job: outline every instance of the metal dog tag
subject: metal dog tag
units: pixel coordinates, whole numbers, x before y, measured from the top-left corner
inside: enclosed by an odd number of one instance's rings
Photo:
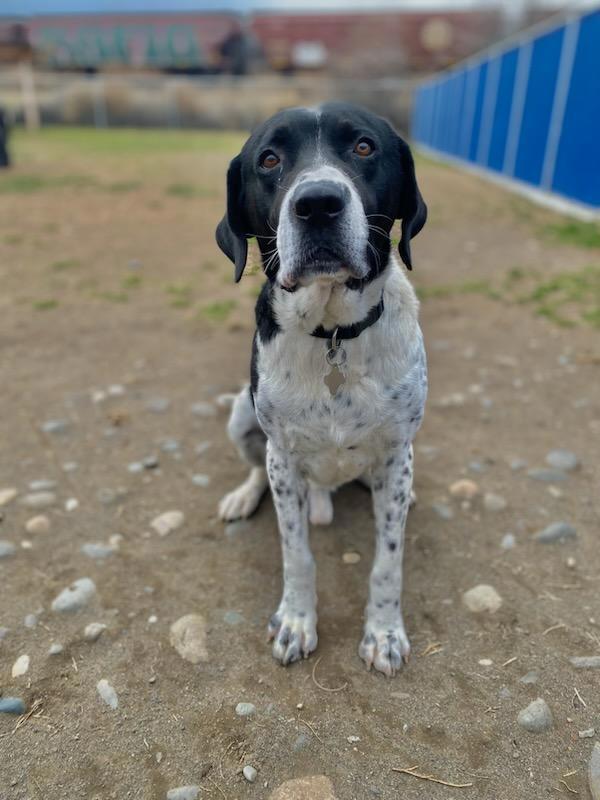
[[[337,329],[332,338],[329,349],[326,354],[326,361],[332,367],[329,373],[325,376],[324,381],[332,396],[336,394],[338,390],[345,382],[345,376],[341,369],[345,364],[347,359],[347,355],[346,351],[336,339]]]

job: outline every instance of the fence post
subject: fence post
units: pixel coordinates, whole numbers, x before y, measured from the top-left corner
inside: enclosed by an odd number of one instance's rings
[[[37,130],[40,126],[40,117],[35,88],[34,75],[32,65],[30,61],[24,60],[19,62],[18,70],[22,96],[25,121],[27,129],[32,130]]]
[[[104,128],[108,127],[108,118],[105,93],[105,85],[104,78],[99,74],[93,81],[93,89],[92,93],[93,99],[93,103],[94,123],[96,128]]]

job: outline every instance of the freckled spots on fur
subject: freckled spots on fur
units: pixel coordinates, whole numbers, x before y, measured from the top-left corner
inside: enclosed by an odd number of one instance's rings
[[[373,483],[372,487],[373,491],[377,492],[382,490],[383,486],[383,481],[381,480],[377,480]]]
[[[389,541],[388,543],[388,547],[391,552],[393,552],[395,551],[397,547],[397,543],[393,541]]]
[[[385,464],[386,468],[388,468],[392,466],[395,462],[395,458],[396,457],[392,456],[386,460]]]
[[[410,473],[410,471],[408,467],[405,467],[402,472],[403,476],[408,476]]]

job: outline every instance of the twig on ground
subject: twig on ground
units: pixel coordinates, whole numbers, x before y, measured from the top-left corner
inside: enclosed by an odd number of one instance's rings
[[[563,784],[569,793],[578,795],[580,793],[579,792],[575,790],[567,784],[565,780],[561,779],[560,778],[559,783]]]
[[[542,636],[546,636],[549,633],[553,631],[561,629],[566,628],[566,625],[563,623],[558,623],[548,628],[542,632]]]
[[[15,727],[12,731],[13,734],[29,720],[36,712],[40,711],[42,704],[42,699],[36,699],[33,703],[29,711],[25,715],[20,716]]]
[[[577,698],[585,709],[586,707],[587,709],[587,705],[576,687],[574,687],[574,691],[575,693],[574,697],[578,697]]]
[[[341,691],[347,688],[349,682],[345,682],[341,686],[333,688],[322,685],[316,678],[316,671],[317,667],[321,660],[322,656],[319,656],[314,663],[311,675],[312,679],[316,686],[322,690],[327,692],[334,693]]]
[[[425,648],[418,656],[423,657],[434,655],[442,651],[443,647],[441,642],[430,642]]]
[[[317,739],[317,740],[323,744],[324,744],[323,740],[320,737],[312,725],[312,724],[305,720],[300,717],[298,717],[299,722],[300,722],[307,726],[309,729]]]
[[[392,768],[393,772],[409,775],[419,779],[454,788],[468,788],[473,786],[475,784],[471,783],[459,784],[446,781],[436,778],[431,775],[427,775],[416,772],[419,768],[417,764],[413,767],[407,768]]]
[[[505,667],[513,663],[517,660],[517,656],[514,656],[506,661],[500,666]]]

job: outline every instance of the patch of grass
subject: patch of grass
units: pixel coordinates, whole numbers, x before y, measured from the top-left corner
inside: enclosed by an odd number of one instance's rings
[[[78,188],[98,186],[97,182],[93,177],[82,175],[67,175],[51,177],[44,177],[40,175],[30,174],[17,174],[19,173],[0,178],[0,194],[29,194],[50,189],[75,187]]]
[[[31,306],[36,310],[43,311],[55,309],[58,305],[58,301],[54,299],[41,299],[43,300],[34,301]]]
[[[139,287],[142,283],[142,277],[134,274],[126,276],[122,281],[121,284],[124,289],[135,288]]]
[[[76,259],[64,259],[53,262],[50,266],[50,270],[57,272],[67,271],[81,266],[81,262]]]
[[[142,182],[134,180],[130,180],[128,181],[120,181],[112,183],[106,185],[106,189],[110,192],[117,193],[124,193],[139,190],[142,186]]]
[[[201,316],[215,323],[221,323],[226,321],[230,314],[235,308],[237,304],[235,300],[225,300],[221,301],[216,301],[201,308],[199,312]]]
[[[193,291],[192,287],[188,284],[171,284],[166,287],[166,292],[171,298],[170,305],[174,308],[184,309],[188,308],[192,305],[193,299],[192,295]]]
[[[215,192],[205,187],[186,183],[176,183],[168,185],[165,191],[169,195],[183,198],[210,197],[215,195]]]
[[[114,303],[127,303],[129,300],[129,296],[124,292],[104,291],[106,292],[101,292],[96,295],[98,298]]]
[[[564,244],[572,245],[583,248],[600,248],[600,227],[599,223],[570,220],[563,223],[549,225],[544,229],[547,234]]]
[[[493,299],[501,299],[501,294],[496,290],[486,281],[467,281],[459,284],[444,284],[421,287],[417,288],[417,295],[422,300],[426,300],[432,298],[452,297],[467,294],[479,294],[490,297]]]
[[[23,242],[24,238],[21,234],[5,234],[2,241],[6,244],[13,245],[19,244]]]

